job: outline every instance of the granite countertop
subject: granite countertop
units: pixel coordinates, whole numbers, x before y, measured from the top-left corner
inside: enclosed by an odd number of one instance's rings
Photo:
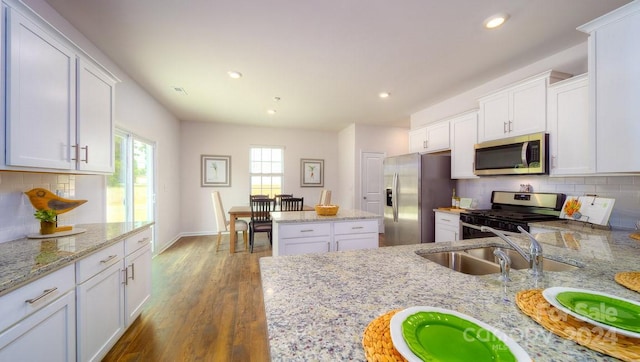
[[[536,235],[543,244],[545,257],[583,266],[578,270],[558,272],[546,272],[542,280],[536,282],[524,271],[511,270],[512,281],[505,287],[497,280],[496,275],[474,276],[459,273],[429,261],[420,256],[415,252],[433,252],[479,246],[504,245],[503,241],[497,237],[438,243],[384,247],[376,249],[280,257],[260,258],[261,273],[271,355],[273,361],[346,360],[365,361],[362,339],[364,330],[373,319],[391,310],[416,306],[433,306],[450,309],[472,316],[503,331],[518,343],[537,361],[567,360],[576,361],[602,361],[614,359],[554,335],[520,312],[514,301],[516,293],[521,290],[556,286],[575,287],[596,290],[640,302],[640,294],[619,285],[613,280],[616,272],[637,270],[640,253],[640,243],[628,237],[629,231],[585,232],[569,231],[565,228],[560,231]],[[513,240],[525,245],[525,238],[514,237]],[[568,243],[562,238],[568,236],[572,242]]]
[[[104,223],[76,225],[76,228],[88,230],[83,233],[63,237],[34,239],[26,238],[0,243],[0,296],[49,273],[72,263],[83,257],[103,248],[111,245],[153,224],[148,222],[137,222],[133,223]]]
[[[297,211],[275,212],[271,212],[271,218],[273,222],[278,223],[311,222],[317,222],[336,221],[345,220],[368,219],[377,219],[381,218],[380,216],[372,213],[360,210],[345,210],[339,209],[337,215],[333,216],[325,216],[317,215],[315,211]]]

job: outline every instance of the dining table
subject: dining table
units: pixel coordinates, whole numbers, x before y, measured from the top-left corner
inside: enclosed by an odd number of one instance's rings
[[[235,253],[236,236],[235,223],[238,218],[251,218],[251,207],[248,205],[243,205],[241,206],[235,206],[231,207],[228,211],[229,217],[229,226],[230,238],[229,236],[230,244],[230,253]],[[310,206],[304,205],[303,207],[303,211],[311,211],[315,209]]]

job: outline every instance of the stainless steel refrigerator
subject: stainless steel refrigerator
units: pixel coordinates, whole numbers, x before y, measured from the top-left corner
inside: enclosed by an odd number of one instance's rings
[[[396,245],[435,242],[435,217],[433,209],[450,206],[452,193],[455,183],[450,177],[451,160],[449,155],[443,154],[424,154],[414,153],[405,155],[386,158],[383,163],[386,198],[386,203],[384,213],[384,237],[386,245]]]

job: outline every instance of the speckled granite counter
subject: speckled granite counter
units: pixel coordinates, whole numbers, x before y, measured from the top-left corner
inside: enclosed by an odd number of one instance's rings
[[[121,240],[153,224],[146,222],[137,222],[135,223],[108,223],[76,225],[77,228],[88,229],[83,233],[59,238],[31,239],[26,238],[0,243],[0,296],[20,286],[76,261],[81,258]]]
[[[317,215],[315,211],[298,211],[276,212],[272,212],[271,215],[272,220],[276,223],[308,222],[322,222],[338,220],[374,219],[378,219],[381,217],[375,214],[360,210],[343,210],[339,209],[337,215],[333,216],[325,216]]]
[[[537,361],[585,361],[616,360],[551,334],[518,310],[514,302],[515,293],[524,289],[558,286],[577,287],[596,290],[639,301],[640,295],[617,284],[612,277],[618,272],[639,269],[640,243],[628,237],[629,231],[609,232],[580,234],[581,242],[575,250],[564,246],[561,241],[564,234],[557,232],[537,235],[543,243],[545,257],[584,266],[578,270],[562,272],[546,272],[543,280],[536,283],[528,276],[527,271],[511,271],[512,280],[505,289],[496,279],[496,275],[474,276],[458,273],[422,258],[416,252],[432,252],[477,246],[504,245],[500,238],[489,238],[440,243],[385,247],[377,249],[280,257],[268,257],[260,259],[261,273],[272,361],[336,361],[340,360],[365,361],[361,340],[364,330],[370,321],[392,309],[423,305],[447,308],[475,317],[505,332],[515,340]],[[514,237],[524,245],[524,239]]]

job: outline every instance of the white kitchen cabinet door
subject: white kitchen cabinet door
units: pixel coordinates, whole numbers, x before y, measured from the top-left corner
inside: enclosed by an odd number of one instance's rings
[[[10,166],[39,167],[66,170],[75,169],[74,151],[72,147],[76,142],[76,87],[75,54],[61,42],[14,9],[7,8],[7,33],[6,112],[6,164]]]
[[[331,251],[331,245],[332,243],[331,236],[320,236],[318,237],[294,238],[281,240],[279,255],[294,255],[312,253],[325,253]]]
[[[125,314],[124,303],[124,272],[122,268],[122,259],[83,283],[77,286],[78,332],[77,340],[79,361],[97,361],[101,360],[124,332],[125,328],[124,319]]]
[[[360,233],[362,234],[342,235],[336,235],[335,238],[336,247],[336,251],[340,251],[378,248],[379,244],[379,237],[378,233]]]
[[[568,78],[569,74],[552,71],[548,71],[524,80],[480,99],[479,104],[478,138],[480,142],[546,131],[547,103],[547,86],[557,81]]]
[[[125,258],[126,276],[127,277],[125,298],[126,300],[126,306],[125,325],[128,326],[141,314],[143,308],[151,296],[151,265],[152,257],[151,244],[147,243],[146,245]]]
[[[595,172],[595,130],[589,120],[588,113],[589,87],[587,73],[555,84],[548,88],[548,125],[550,145],[550,174],[555,176],[583,174],[590,174]]]
[[[510,94],[506,91],[482,98],[479,102],[480,107],[479,114],[479,141],[483,142],[484,141],[498,139],[508,136],[508,127],[511,120],[509,107],[510,101]]]
[[[427,153],[447,150],[450,148],[449,131],[449,121],[442,121],[422,128],[410,131],[409,136],[410,152],[414,152]]]
[[[478,178],[474,173],[475,151],[474,145],[477,143],[477,110],[473,112],[459,116],[450,120],[451,130],[451,179],[457,179]]]
[[[459,215],[441,212],[435,212],[435,242],[455,241],[460,240],[460,219]]]
[[[38,361],[67,362],[76,360],[76,326],[75,293],[71,289],[66,294],[0,333],[0,361]]]
[[[114,160],[113,137],[114,88],[116,84],[111,77],[107,75],[96,66],[80,58],[78,64],[78,86],[77,91],[78,113],[77,126],[78,170],[109,173],[113,171]]]
[[[640,157],[638,157],[637,145],[640,138],[640,107],[638,107],[638,95],[640,95],[640,47],[638,47],[638,34],[640,34],[640,2],[634,1],[577,29],[590,34],[589,41],[589,73],[591,116],[595,122],[596,146],[596,169],[597,173],[640,172]]]
[[[417,152],[422,153],[426,151],[427,134],[426,127],[421,128],[409,131],[409,153],[413,153]]]

